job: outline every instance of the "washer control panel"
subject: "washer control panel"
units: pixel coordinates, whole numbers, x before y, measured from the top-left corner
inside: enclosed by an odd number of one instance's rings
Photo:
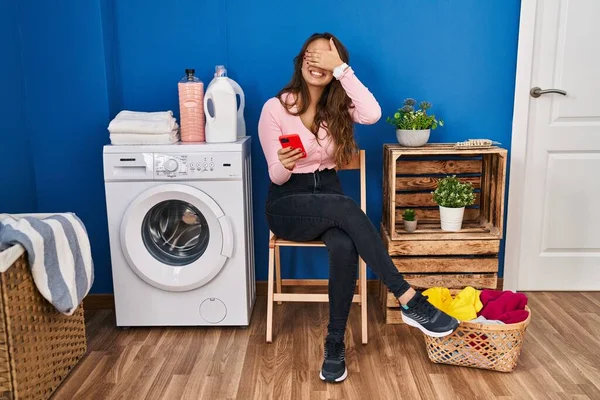
[[[155,177],[163,179],[184,180],[228,178],[238,178],[242,176],[242,170],[241,153],[233,152],[224,152],[220,153],[188,153],[154,154]]]

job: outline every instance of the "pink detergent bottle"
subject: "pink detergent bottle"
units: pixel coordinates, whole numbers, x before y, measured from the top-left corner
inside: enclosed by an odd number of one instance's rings
[[[205,124],[204,101],[204,83],[194,76],[195,69],[185,69],[186,75],[178,84],[180,116],[181,142],[205,142]]]

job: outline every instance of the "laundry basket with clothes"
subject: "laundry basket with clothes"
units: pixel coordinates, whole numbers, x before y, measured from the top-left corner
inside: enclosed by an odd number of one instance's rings
[[[423,292],[430,302],[461,321],[459,328],[452,334],[442,338],[424,337],[429,358],[432,362],[439,363],[509,372],[516,367],[522,348],[526,330],[531,319],[531,311],[527,306],[527,298],[525,294],[508,291],[485,290],[481,291],[468,287],[452,297],[448,288],[432,288]]]
[[[73,213],[60,214],[39,214],[17,215],[0,214],[0,393],[9,398],[48,399],[86,352],[86,337],[83,310],[80,304],[93,283],[94,273],[89,240],[84,225]]]

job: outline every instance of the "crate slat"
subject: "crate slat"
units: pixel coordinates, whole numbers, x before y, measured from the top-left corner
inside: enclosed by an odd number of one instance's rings
[[[477,227],[469,227],[469,225],[476,225],[472,223],[473,224],[467,224],[467,227],[458,232],[439,232],[439,228],[435,229],[427,228],[426,224],[424,229],[418,230],[412,233],[408,233],[402,228],[397,228],[398,239],[394,240],[403,242],[410,241],[441,241],[464,240],[493,240],[498,238],[498,232],[493,228],[477,225]],[[470,254],[466,250],[463,254]],[[437,226],[433,223],[428,226]]]
[[[439,208],[412,208],[415,212],[416,217],[419,222],[435,222],[439,223],[440,217]],[[465,208],[464,221],[467,222],[472,222],[480,220],[480,209],[476,208]],[[396,221],[398,221],[397,226],[402,224],[403,218],[403,213],[406,208],[396,208]]]
[[[396,230],[401,233],[408,235],[417,235],[421,234],[434,233],[438,234],[441,228],[440,222],[436,221],[425,221],[418,224],[416,232],[410,233],[406,231],[405,232],[403,223],[397,225]],[[482,225],[478,222],[474,221],[464,221],[460,233],[479,232],[489,232],[490,228],[486,225]]]
[[[504,216],[506,187],[506,177],[507,159],[506,155],[502,154],[497,159],[498,164],[497,168],[498,174],[496,177],[496,203],[497,205],[495,209],[494,219],[490,222],[498,229],[500,237],[503,233]]]
[[[394,200],[393,194],[395,193],[395,188],[396,166],[395,159],[392,161],[393,154],[384,148],[384,152],[383,157],[384,161],[383,176],[383,193],[384,203],[382,215],[382,220],[386,230],[391,231],[395,225],[395,221],[397,220],[395,210],[396,206]]]
[[[401,193],[396,193],[396,207],[437,207],[438,205],[433,201],[433,197],[431,193],[408,193],[405,192]],[[475,192],[475,199],[474,206],[479,206],[480,202],[480,194]]]
[[[455,143],[429,143],[424,146],[415,148],[411,147],[405,147],[398,144],[385,144],[385,148],[391,152],[398,155],[402,154],[409,155],[429,155],[433,154],[438,155],[467,156],[476,156],[484,154],[496,154],[505,150],[496,146],[492,146],[484,149],[462,149],[458,150],[454,147]]]
[[[495,289],[497,286],[497,274],[461,275],[457,274],[455,275],[404,275],[405,279],[416,289],[424,290],[433,287],[444,287],[450,289],[455,289],[453,295],[468,286],[478,289]],[[398,308],[399,304],[393,293],[388,292],[386,306],[392,308]]]
[[[443,287],[451,289],[462,289],[469,286],[479,289],[485,289],[483,288],[494,289],[497,287],[497,274],[493,273],[494,274],[405,274],[404,277],[415,289],[427,289],[433,287]]]
[[[386,324],[405,324],[402,320],[401,313],[400,309],[396,308],[390,308],[386,307],[384,308],[385,314]]]
[[[442,160],[434,161],[426,160],[420,161],[410,160],[403,160],[401,156],[397,162],[396,173],[400,175],[413,175],[442,174],[446,175],[459,174],[480,174],[482,171],[482,160]]]
[[[489,206],[489,216],[485,219],[493,224],[495,217],[496,213],[495,211],[498,205],[497,202],[497,178],[498,178],[496,169],[498,164],[498,157],[485,156],[490,159],[490,170],[491,176],[489,184],[489,191],[488,191],[490,195],[488,204]]]
[[[391,256],[442,255],[496,255],[499,251],[499,240],[426,240],[424,241],[393,241],[389,243],[388,252]]]
[[[397,269],[402,273],[487,273],[494,273],[498,271],[498,257],[393,257],[392,260]]]
[[[484,155],[483,158],[482,190],[481,193],[481,216],[486,220],[490,221],[490,216],[491,180],[492,177],[491,172],[491,159],[489,155]]]
[[[428,190],[433,191],[437,186],[437,182],[441,178],[424,176],[417,176],[413,177],[396,177],[396,191],[423,191]],[[468,177],[457,177],[462,183],[471,183],[475,189],[481,189],[481,177],[479,176]]]

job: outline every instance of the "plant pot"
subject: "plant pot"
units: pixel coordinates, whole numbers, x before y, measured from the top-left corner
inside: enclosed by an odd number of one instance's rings
[[[411,233],[415,232],[417,227],[417,222],[416,220],[412,221],[408,221],[404,220],[404,227],[406,232]]]
[[[397,129],[396,132],[397,141],[398,141],[400,145],[407,147],[419,147],[425,145],[428,141],[430,134],[430,129],[422,130],[405,130]]]
[[[440,213],[441,227],[442,230],[447,231],[456,232],[461,230],[465,207],[457,208],[450,208],[439,206]]]

